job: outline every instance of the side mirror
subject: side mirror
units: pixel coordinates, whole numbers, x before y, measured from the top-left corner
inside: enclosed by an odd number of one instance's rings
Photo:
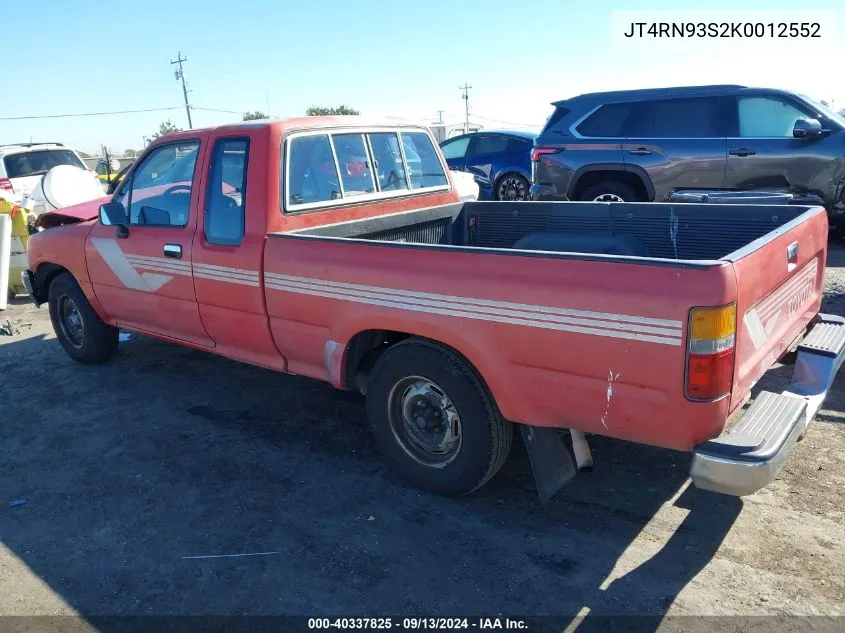
[[[793,134],[794,138],[807,138],[821,136],[823,132],[820,121],[816,119],[799,119],[794,123]]]
[[[128,236],[128,227],[129,219],[125,209],[121,203],[117,202],[108,202],[100,206],[99,213],[99,220],[105,226],[115,226],[117,237],[124,238]]]

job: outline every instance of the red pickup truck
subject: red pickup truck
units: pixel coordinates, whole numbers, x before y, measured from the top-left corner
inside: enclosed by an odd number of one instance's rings
[[[57,338],[71,358],[86,364],[106,362],[117,350],[119,327],[275,370],[325,380],[340,389],[361,389],[375,440],[389,463],[415,486],[441,494],[468,494],[492,478],[507,458],[515,426],[524,436],[541,496],[547,497],[591,462],[585,432],[693,453],[691,476],[699,487],[733,495],[747,495],[771,482],[817,412],[845,355],[845,318],[819,313],[826,257],[827,217],[822,207],[544,202],[460,202],[441,154],[427,129],[398,121],[338,117],[262,121],[177,133],[156,140],[137,161],[110,198],[42,215],[43,230],[30,240],[24,282],[35,304],[48,303]],[[762,393],[743,411],[752,387],[777,361],[794,362],[793,378],[784,393]],[[742,411],[727,433],[728,419]]]

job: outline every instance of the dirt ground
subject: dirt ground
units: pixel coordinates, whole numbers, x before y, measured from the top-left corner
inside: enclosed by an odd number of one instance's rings
[[[73,364],[55,341],[46,311],[18,299],[0,318],[11,322],[17,334],[0,337],[3,407],[0,440],[0,615],[274,615],[563,616],[570,629],[583,630],[596,615],[650,615],[651,630],[682,630],[663,616],[770,616],[761,630],[781,630],[800,615],[845,616],[845,375],[840,374],[822,412],[774,485],[742,500],[696,491],[687,480],[689,455],[593,437],[594,472],[580,476],[546,506],[538,503],[526,455],[520,441],[502,472],[478,494],[462,500],[446,500],[409,489],[388,470],[374,450],[360,397],[303,378],[289,377],[139,337],[122,344],[119,358],[103,368]],[[845,246],[831,244],[824,311],[845,314]],[[707,630],[747,630],[736,623],[763,620],[726,618],[707,621]],[[822,621],[845,630],[845,621],[804,618],[794,630],[809,630]],[[784,367],[757,389],[778,389],[790,372]],[[589,614],[586,623],[570,618],[577,613]]]

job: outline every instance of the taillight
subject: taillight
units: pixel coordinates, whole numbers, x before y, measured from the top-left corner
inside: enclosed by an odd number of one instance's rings
[[[0,178],[0,190],[4,191],[13,192],[14,190],[10,179],[6,178]]]
[[[531,152],[531,162],[539,162],[542,160],[542,156],[555,154],[560,152],[563,150],[560,148],[533,148]]]
[[[736,324],[736,304],[730,305],[714,308],[695,308],[690,312],[688,338],[687,360],[685,394],[688,399],[700,401],[715,401],[731,393],[735,352]]]

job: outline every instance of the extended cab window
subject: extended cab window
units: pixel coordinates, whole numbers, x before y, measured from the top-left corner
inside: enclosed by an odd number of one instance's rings
[[[214,146],[205,206],[204,229],[206,241],[211,244],[239,245],[244,235],[246,180],[249,145],[248,139],[219,139]]]
[[[133,173],[131,179],[114,200],[127,207],[131,224],[158,226],[186,226],[189,217],[193,178],[197,160],[199,141],[186,141],[161,146],[153,150],[143,161]]]
[[[335,205],[340,201],[356,202],[395,197],[437,188],[448,189],[450,185],[438,152],[429,134],[422,131],[406,130],[357,130],[346,129],[321,133],[305,132],[293,135],[286,141],[284,169],[285,206],[284,211],[291,212]]]
[[[588,137],[626,137],[625,125],[631,112],[632,104],[628,103],[605,104],[599,108],[578,125],[576,129],[581,136]]]
[[[412,189],[447,185],[448,181],[444,172],[443,167],[435,149],[428,135],[420,132],[402,132],[402,141],[409,172]]]

